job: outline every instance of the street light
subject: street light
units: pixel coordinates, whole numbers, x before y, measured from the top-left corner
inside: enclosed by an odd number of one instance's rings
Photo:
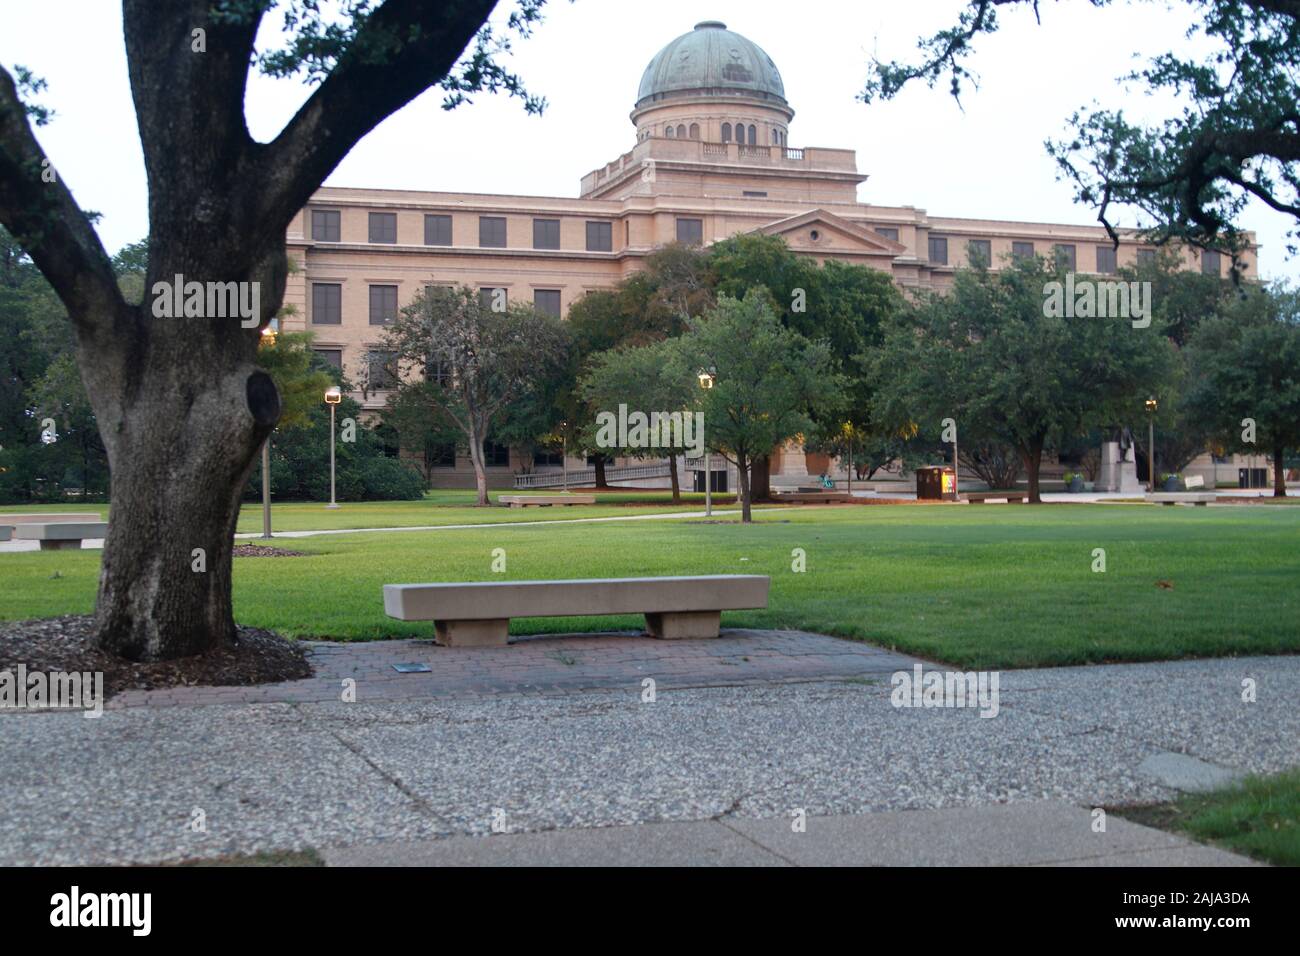
[[[561,430],[562,440],[562,460],[563,482],[563,492],[567,494],[567,430],[568,426],[567,421],[562,421],[559,426]]]
[[[1154,441],[1154,420],[1158,405],[1157,399],[1153,396],[1145,400],[1145,406],[1149,416],[1149,459],[1148,463],[1149,477],[1149,493],[1155,494],[1155,469],[1156,457]]]
[[[272,531],[270,497],[270,462],[269,451],[270,435],[268,434],[262,449],[262,488],[263,510],[263,538],[268,539],[272,538]],[[270,348],[275,346],[278,332],[278,318],[273,317],[265,328],[260,331],[259,347],[266,347]]]
[[[335,477],[336,473],[335,460],[335,408],[341,402],[342,396],[341,389],[337,386],[332,386],[324,392],[324,401],[329,406],[331,419],[330,434],[330,470],[331,492],[330,504],[325,507],[336,510],[339,506],[335,499]]]
[[[711,450],[705,446],[705,471],[706,517],[711,517],[712,513],[711,482]],[[701,388],[707,391],[713,388],[715,381],[715,373],[711,370],[701,370],[698,374],[699,383]]]

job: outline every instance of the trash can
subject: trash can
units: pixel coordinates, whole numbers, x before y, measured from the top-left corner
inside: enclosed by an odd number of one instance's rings
[[[916,469],[917,483],[917,500],[956,500],[956,485],[954,469],[944,466],[931,466]]]

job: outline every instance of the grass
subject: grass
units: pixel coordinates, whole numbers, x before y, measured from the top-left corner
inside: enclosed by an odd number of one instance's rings
[[[759,512],[753,526],[686,519],[557,525],[539,508],[525,512],[532,526],[491,527],[498,510],[472,512],[486,527],[398,533],[364,533],[290,539],[280,544],[310,554],[299,558],[239,558],[234,563],[236,619],[296,636],[356,640],[430,635],[431,624],[397,622],[384,616],[380,590],[384,583],[758,572],[773,577],[768,609],[725,614],[727,626],[800,628],[864,640],[965,667],[1017,667],[1300,651],[1300,510],[1252,508],[1201,509],[1085,504],[1040,506],[905,506],[790,508]],[[85,613],[93,608],[100,551],[0,553],[0,620]],[[577,619],[516,619],[513,634],[641,627],[636,616]],[[491,573],[492,551],[506,549],[507,574]],[[792,572],[792,551],[806,551],[807,573]],[[1096,548],[1106,551],[1106,572],[1092,572]],[[600,515],[627,514],[626,509],[597,505]],[[522,512],[499,509],[500,514],[517,521]],[[557,516],[576,517],[578,509],[565,508]]]
[[[1189,795],[1171,803],[1143,807],[1119,808],[1114,812],[1135,822],[1185,834],[1195,839],[1278,865],[1300,866],[1300,768],[1268,777],[1250,777],[1241,784],[1205,794]]]
[[[329,510],[320,502],[272,502],[272,531],[327,530],[488,524],[526,520],[551,520],[607,516],[624,513],[609,506],[618,506],[646,514],[703,509],[704,494],[683,493],[681,503],[673,504],[670,492],[638,491],[614,491],[598,493],[596,506],[571,506],[519,509],[504,507],[476,508],[474,491],[457,489],[428,492],[421,501],[345,502],[338,510]],[[32,513],[53,512],[97,513],[106,519],[109,505],[102,503],[27,505],[0,506],[0,517],[6,512]],[[237,526],[237,533],[260,533],[262,529],[261,502],[243,504]],[[716,496],[714,505],[734,504],[734,497]],[[499,494],[527,494],[531,492],[493,491],[489,495],[494,502]],[[556,490],[547,489],[536,493],[555,494]]]

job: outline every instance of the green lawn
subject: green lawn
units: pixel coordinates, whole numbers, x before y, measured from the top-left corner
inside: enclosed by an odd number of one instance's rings
[[[431,625],[399,623],[384,616],[380,594],[383,583],[719,573],[763,573],[773,576],[769,609],[724,615],[724,624],[807,629],[861,639],[968,667],[1007,667],[1300,651],[1300,510],[1245,507],[1210,509],[1085,504],[1040,506],[890,506],[784,509],[759,512],[754,526],[687,519],[480,528],[281,539],[281,546],[312,553],[308,558],[235,559],[235,610],[238,620],[294,635],[354,640],[431,634]],[[100,552],[0,553],[0,620],[91,611]],[[640,618],[516,619],[514,634],[640,627]],[[481,521],[576,516],[577,509],[468,510]],[[506,549],[509,573],[497,577],[490,569],[493,548]],[[791,572],[794,548],[807,551],[807,572]],[[1095,548],[1106,549],[1106,573],[1091,571]],[[601,514],[628,514],[624,508],[596,507]]]
[[[482,509],[474,506],[474,491],[458,490],[429,491],[423,500],[343,503],[338,510],[330,510],[318,502],[272,502],[272,531],[286,531],[438,526],[606,516],[631,512],[604,506],[618,506],[644,514],[703,509],[704,494],[687,493],[680,504],[672,503],[670,492],[607,492],[597,494],[597,505],[520,509],[501,507]],[[103,517],[107,515],[108,504],[79,504],[0,506],[0,514],[7,512],[97,512]],[[260,533],[262,529],[261,503],[244,503],[236,530],[241,533]],[[714,503],[720,506],[732,505],[735,499],[718,495]],[[527,494],[531,492],[493,491],[489,494],[494,503],[499,494]],[[536,493],[555,494],[556,489]]]
[[[1242,784],[1206,794],[1188,795],[1172,803],[1149,807],[1119,808],[1116,812],[1137,822],[1185,833],[1193,838],[1279,865],[1300,866],[1300,773],[1299,769],[1268,777],[1251,777]]]

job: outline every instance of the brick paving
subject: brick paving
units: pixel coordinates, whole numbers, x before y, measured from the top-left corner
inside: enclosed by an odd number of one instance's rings
[[[304,642],[316,674],[310,679],[248,687],[193,687],[127,691],[108,701],[107,708],[263,703],[308,703],[340,701],[348,678],[354,680],[357,702],[414,699],[488,698],[510,695],[553,695],[587,690],[624,688],[640,693],[644,677],[654,678],[657,690],[854,678],[886,680],[893,671],[911,668],[916,659],[864,644],[801,631],[726,629],[718,639],[663,641],[632,633],[523,637],[501,648],[444,648],[424,639],[359,643]],[[393,664],[429,664],[429,673],[398,673]]]

